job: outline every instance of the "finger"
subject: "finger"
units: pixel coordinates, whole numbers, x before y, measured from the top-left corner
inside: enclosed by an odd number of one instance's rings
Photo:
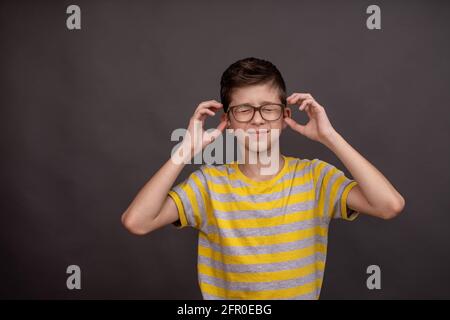
[[[209,108],[213,108],[217,110],[218,109],[223,107],[223,105],[215,100],[208,100],[210,101],[205,101],[199,104],[197,108],[198,111],[198,109]]]
[[[298,104],[302,102],[303,100],[308,99],[314,99],[311,94],[307,93],[294,93],[287,99],[289,104]]]
[[[308,110],[311,115],[314,114],[318,114],[320,113],[325,109],[314,100],[311,104],[308,105]]]
[[[210,132],[208,132],[209,140],[211,142],[218,138],[221,135],[227,124],[227,122],[226,121],[222,121],[215,129]]]
[[[306,98],[300,93],[296,93],[294,94],[293,94],[291,98],[290,98],[288,102],[291,104],[299,104]]]
[[[305,111],[310,119],[311,118],[313,117],[313,112],[311,110],[312,105],[311,107],[311,105],[307,105],[305,108]]]
[[[195,119],[204,120],[206,117],[206,115],[202,116],[200,116],[204,113],[200,113],[200,110],[210,110],[210,108],[217,110],[220,108],[222,108],[222,104],[218,102],[215,100],[208,100],[210,101],[206,101],[199,104],[194,112],[193,118],[194,117]]]
[[[221,132],[223,132],[227,125],[227,120],[224,120],[220,122],[216,129],[220,131]]]
[[[295,131],[299,132],[299,133],[303,134],[306,127],[298,123],[294,120],[292,118],[286,117],[285,119],[284,117],[285,122]]]
[[[199,110],[199,114],[203,115],[206,114],[211,115],[209,116],[214,116],[216,113],[213,111],[209,109],[205,108],[206,109],[201,109]]]
[[[303,111],[305,108],[305,107],[314,103],[314,100],[312,99],[305,99],[300,105],[299,110]]]
[[[313,99],[314,101],[314,99],[310,93],[298,93],[298,97],[302,100],[309,99]]]
[[[214,135],[214,134],[216,131],[216,129],[213,130],[215,131],[205,132],[204,135],[204,140],[206,143],[207,144],[212,143],[218,135]]]
[[[289,104],[293,104],[297,103],[298,99],[298,93],[293,93],[292,95],[287,98],[288,105]]]
[[[207,115],[214,116],[215,114],[215,112],[209,109],[205,108],[201,109],[200,109],[195,112],[193,118],[199,120],[203,121],[206,119]]]
[[[287,100],[288,101],[297,93],[293,93],[285,99]]]

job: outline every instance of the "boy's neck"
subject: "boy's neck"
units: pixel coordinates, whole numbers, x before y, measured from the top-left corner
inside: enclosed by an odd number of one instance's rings
[[[256,163],[250,163],[249,159],[250,157],[247,152],[245,158],[245,163],[238,164],[240,171],[252,180],[259,181],[269,180],[278,174],[282,169],[284,165],[285,160],[281,154],[282,153],[278,153],[278,168],[275,167],[274,173],[270,175],[262,174],[262,168],[269,168],[273,165],[270,161],[269,164],[265,164],[261,163],[260,158],[257,154],[255,157],[256,159]],[[268,158],[272,161],[272,157]]]

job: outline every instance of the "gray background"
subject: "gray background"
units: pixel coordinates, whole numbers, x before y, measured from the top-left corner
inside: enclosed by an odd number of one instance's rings
[[[175,143],[170,141],[171,130],[185,126],[200,101],[219,98],[219,79],[226,67],[237,59],[254,56],[270,60],[281,70],[289,92],[310,92],[325,107],[333,125],[349,142],[390,179],[407,200],[406,208],[401,216],[389,222],[364,216],[352,223],[336,221],[331,227],[327,265],[321,299],[450,298],[449,167],[449,58],[450,2],[441,1],[376,1],[382,11],[382,31],[371,31],[366,28],[366,9],[373,1],[200,1],[196,2],[142,1],[2,1],[0,7],[0,129],[1,153],[0,242],[1,298],[91,298],[200,299],[196,270],[197,232],[193,229],[177,230],[171,225],[143,237],[132,236],[120,225],[120,216],[139,189],[168,158]],[[287,155],[328,161],[347,172],[336,157],[325,147],[288,130],[283,133],[282,152]],[[66,27],[66,6],[77,3],[82,9],[82,31],[69,31]],[[372,292],[366,288],[366,267],[372,264],[380,265],[382,272],[382,290]],[[82,291],[66,290],[66,266],[76,264],[82,268]],[[187,166],[176,182],[182,181],[196,166]],[[297,111],[294,116],[299,122],[307,119]],[[207,122],[209,128],[219,122],[214,119]]]

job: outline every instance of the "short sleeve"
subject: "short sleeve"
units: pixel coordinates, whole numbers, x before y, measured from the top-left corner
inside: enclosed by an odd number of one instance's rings
[[[203,170],[200,168],[189,175],[187,179],[173,187],[171,189],[168,194],[174,201],[178,210],[179,216],[179,220],[172,224],[179,229],[189,226],[199,230],[204,229],[207,224],[207,212],[209,207],[210,199],[206,178]]]
[[[311,164],[314,183],[315,195],[315,205],[321,215],[328,221],[332,219],[342,219],[352,221],[358,217],[359,213],[347,207],[347,197],[351,189],[357,185],[357,182],[351,179],[347,178],[343,172],[332,165],[324,161],[318,159],[314,159]]]

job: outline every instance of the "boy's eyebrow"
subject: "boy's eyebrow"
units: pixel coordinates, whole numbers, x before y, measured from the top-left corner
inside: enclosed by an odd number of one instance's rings
[[[273,103],[277,104],[280,102],[268,101],[262,101],[258,104],[260,105]],[[252,105],[251,103],[247,102],[238,104],[236,105]]]

